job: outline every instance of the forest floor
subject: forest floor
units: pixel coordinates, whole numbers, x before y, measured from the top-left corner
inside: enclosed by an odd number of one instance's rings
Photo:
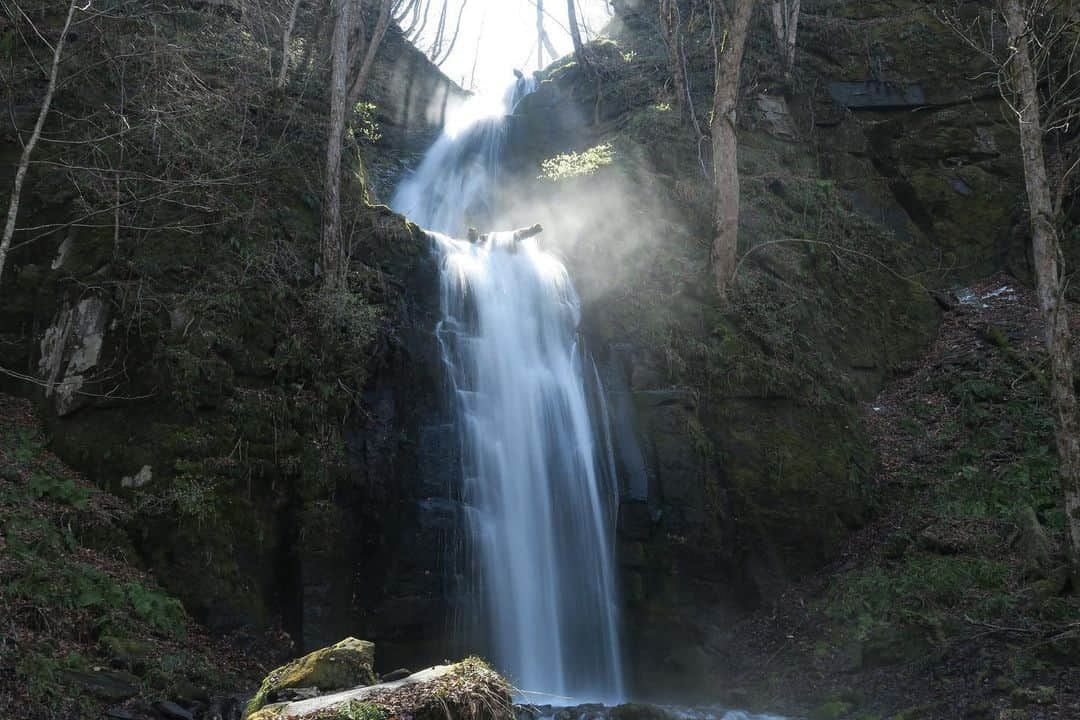
[[[1063,515],[1056,478],[1056,453],[1048,408],[1041,320],[1033,292],[1001,274],[956,293],[956,305],[945,313],[938,338],[923,362],[893,383],[864,409],[881,462],[875,481],[882,504],[876,520],[850,537],[835,563],[786,592],[771,606],[733,629],[740,666],[729,683],[743,697],[772,711],[809,712],[811,718],[1048,720],[1080,717],[1080,589],[1071,587],[1062,556]]]
[[[33,720],[40,718],[159,717],[152,710],[200,711],[213,705],[227,719],[240,702],[226,694],[255,686],[267,669],[259,661],[273,662],[281,656],[283,637],[212,638],[149,575],[137,568],[137,558],[122,527],[134,516],[126,500],[99,490],[45,450],[43,431],[28,401],[0,394],[0,717]]]

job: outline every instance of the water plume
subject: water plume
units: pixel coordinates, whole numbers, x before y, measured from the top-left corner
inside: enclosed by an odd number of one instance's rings
[[[520,78],[496,109],[482,99],[468,102],[465,119],[454,121],[394,197],[393,206],[430,230],[441,260],[442,318],[437,330],[460,433],[468,557],[465,570],[471,589],[472,622],[466,625],[468,650],[486,654],[522,690],[556,696],[618,701],[623,694],[613,555],[612,551],[617,491],[605,419],[606,409],[594,364],[579,342],[580,303],[565,266],[534,238],[519,240],[511,233],[492,233],[483,243],[458,240],[470,224],[484,225],[493,217],[506,115],[531,87],[532,79]]]

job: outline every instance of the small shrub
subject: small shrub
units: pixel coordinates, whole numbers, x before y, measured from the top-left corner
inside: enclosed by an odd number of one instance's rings
[[[542,173],[538,179],[555,182],[572,178],[591,176],[601,168],[609,165],[614,161],[615,151],[611,143],[604,143],[579,153],[573,152],[559,155],[543,161],[541,168]]]

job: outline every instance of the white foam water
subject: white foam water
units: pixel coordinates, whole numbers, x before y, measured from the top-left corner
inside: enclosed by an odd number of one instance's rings
[[[517,240],[513,233],[493,233],[476,244],[460,239],[468,223],[479,224],[490,217],[507,115],[531,86],[531,79],[519,79],[499,103],[472,99],[427,154],[415,174],[401,185],[391,204],[430,231],[441,262],[442,318],[437,329],[460,432],[466,526],[467,574],[470,591],[471,622],[466,623],[466,649],[487,656],[519,689],[613,703],[623,699],[623,683],[612,545],[618,496],[606,423],[606,407],[593,363],[581,347],[578,329],[581,308],[565,266],[535,239]]]

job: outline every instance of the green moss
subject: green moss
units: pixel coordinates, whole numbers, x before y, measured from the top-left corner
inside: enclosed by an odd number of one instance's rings
[[[849,703],[837,700],[832,700],[821,705],[812,711],[810,715],[811,720],[840,720],[838,719],[849,717],[853,709],[853,705]]]
[[[131,508],[83,481],[44,449],[43,437],[26,413],[26,407],[0,394],[0,541],[5,561],[0,571],[0,605],[9,610],[10,631],[24,639],[18,650],[0,643],[0,662],[14,666],[23,708],[71,711],[80,716],[98,716],[103,702],[114,702],[157,688],[165,691],[185,683],[212,686],[238,682],[232,672],[216,666],[209,649],[201,647],[191,638],[192,621],[177,599],[166,593],[155,581],[121,560],[136,555],[116,518],[130,517]],[[114,662],[123,662],[123,671],[105,669]]]
[[[389,716],[389,710],[379,704],[370,702],[350,701],[340,711],[340,717],[349,720],[386,720]]]
[[[266,676],[257,692],[245,708],[244,718],[249,717],[262,709],[282,690],[301,687],[315,687],[326,693],[366,685],[374,685],[377,681],[372,670],[374,662],[374,645],[369,642],[348,638],[334,645],[317,650],[274,670]]]

